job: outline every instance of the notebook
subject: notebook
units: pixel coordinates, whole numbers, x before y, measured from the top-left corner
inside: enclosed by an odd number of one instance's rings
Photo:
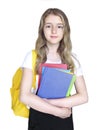
[[[65,70],[67,70],[67,64],[59,64],[47,63],[43,63],[41,64],[40,65],[39,74],[38,87],[39,88],[42,74],[42,68],[44,67],[57,68],[61,68]]]
[[[59,98],[63,98],[69,96],[73,85],[75,81],[76,77],[75,75],[69,72],[64,70],[65,71],[61,71],[64,69],[60,69],[47,67],[44,66],[42,70],[42,75],[39,89],[37,93],[37,95],[41,97],[41,98],[54,99]]]

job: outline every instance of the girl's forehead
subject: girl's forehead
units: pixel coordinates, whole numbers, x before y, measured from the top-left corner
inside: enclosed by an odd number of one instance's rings
[[[61,18],[60,17],[60,16],[52,14],[49,14],[45,19],[45,23],[52,23],[50,22],[59,23],[63,23]]]

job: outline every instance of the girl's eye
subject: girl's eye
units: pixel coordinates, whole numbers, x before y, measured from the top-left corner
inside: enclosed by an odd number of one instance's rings
[[[49,25],[44,26],[47,28],[51,28],[51,26]]]
[[[64,28],[63,25],[58,25],[58,28],[63,29]]]

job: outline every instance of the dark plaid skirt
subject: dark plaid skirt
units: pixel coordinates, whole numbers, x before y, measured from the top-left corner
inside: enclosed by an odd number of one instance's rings
[[[73,122],[72,113],[70,117],[63,119],[60,118],[52,115],[40,112],[35,110],[31,108],[30,107],[30,111],[28,123],[28,130],[74,130],[73,126]]]

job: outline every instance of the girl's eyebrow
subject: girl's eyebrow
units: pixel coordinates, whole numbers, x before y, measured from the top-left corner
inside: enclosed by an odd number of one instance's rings
[[[45,22],[45,24],[53,24],[50,22]]]
[[[63,23],[57,23],[57,25],[63,25]],[[45,25],[48,24],[53,24],[51,23],[45,23]]]

